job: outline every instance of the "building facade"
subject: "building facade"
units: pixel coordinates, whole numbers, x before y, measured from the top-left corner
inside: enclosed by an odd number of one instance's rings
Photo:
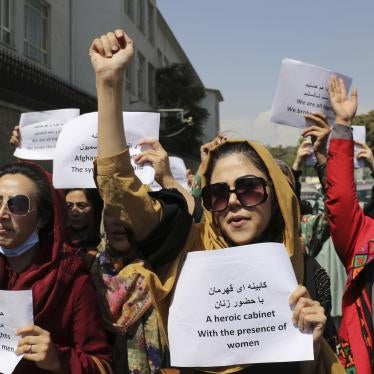
[[[95,80],[88,56],[88,47],[94,37],[117,28],[124,28],[133,39],[135,44],[135,55],[127,71],[124,96],[124,109],[132,111],[157,111],[155,77],[157,69],[173,63],[184,63],[189,65],[199,83],[204,86],[197,73],[158,8],[155,0],[6,0],[0,0],[0,148],[7,151],[10,131],[17,122],[21,112],[71,107],[79,107],[82,113],[96,110]],[[206,105],[210,114],[209,121],[204,128],[204,139],[215,136],[218,126],[217,106],[222,99],[221,94],[214,94],[218,101],[212,104],[213,98],[203,100],[201,106]],[[0,154],[0,163],[10,160],[10,151]],[[207,97],[211,96],[211,90],[207,90]]]

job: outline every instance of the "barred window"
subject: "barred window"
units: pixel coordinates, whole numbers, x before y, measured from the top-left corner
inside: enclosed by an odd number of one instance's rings
[[[138,4],[137,11],[137,24],[140,30],[145,34],[145,5],[144,0],[137,0],[137,6]]]
[[[25,24],[24,47],[24,52],[26,56],[34,60],[43,64],[47,64],[48,60],[48,48],[49,26],[48,22],[49,20],[49,5],[43,0],[25,0],[25,16],[24,20]]]
[[[124,0],[125,9],[125,13],[129,16],[128,17],[134,21],[134,17],[135,13],[134,8],[134,0]]]
[[[146,71],[145,58],[142,54],[138,52],[137,55],[137,76],[138,94],[138,98],[144,100],[145,98],[145,79]]]
[[[149,104],[154,107],[155,105],[155,73],[156,71],[152,64],[148,63],[148,92]]]
[[[0,40],[5,43],[10,44],[11,44],[12,21],[12,7],[13,3],[9,0],[0,0]]]
[[[153,46],[155,43],[155,25],[154,27],[155,10],[153,4],[148,0],[148,14],[147,12],[148,18],[148,36],[149,40]]]

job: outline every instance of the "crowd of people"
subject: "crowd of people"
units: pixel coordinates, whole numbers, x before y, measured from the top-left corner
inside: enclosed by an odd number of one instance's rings
[[[372,374],[374,370],[373,336],[374,300],[374,225],[371,208],[361,209],[356,195],[353,162],[354,154],[351,126],[357,107],[357,93],[354,89],[349,97],[343,81],[332,76],[329,83],[329,97],[335,116],[335,124],[331,129],[324,114],[318,113],[306,116],[310,124],[302,134],[309,142],[300,146],[292,168],[272,156],[265,146],[247,139],[230,140],[222,134],[201,148],[201,162],[188,191],[172,177],[167,154],[157,140],[143,140],[149,148],[134,159],[138,164],[151,163],[162,190],[153,193],[134,173],[124,131],[122,100],[124,75],[134,53],[133,41],[122,29],[95,38],[89,51],[96,81],[98,104],[98,153],[95,169],[96,189],[54,190],[50,174],[33,161],[20,161],[0,167],[0,284],[2,290],[33,290],[34,325],[18,326],[19,341],[16,353],[24,356],[13,373],[129,373],[133,374],[214,372],[219,373],[345,373]],[[293,324],[302,332],[313,334],[314,361],[254,364],[209,368],[173,368],[170,362],[167,327],[168,311],[185,254],[190,251],[222,249],[241,245],[267,242],[283,243],[288,253],[299,285],[289,296]],[[300,185],[301,164],[313,151],[316,156],[316,168],[325,196],[325,211],[301,213]],[[374,171],[373,155],[369,147],[362,144],[361,156]],[[10,143],[16,145],[21,141],[16,127]]]

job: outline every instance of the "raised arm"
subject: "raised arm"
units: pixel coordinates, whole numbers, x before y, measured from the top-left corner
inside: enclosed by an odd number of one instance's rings
[[[354,170],[353,163],[353,147],[352,132],[350,127],[357,108],[357,90],[352,90],[351,97],[348,97],[343,80],[332,76],[329,83],[329,89],[330,101],[336,117],[334,126],[332,130],[330,141],[327,165],[327,177],[326,190],[327,198],[326,203],[331,234],[336,249],[346,268],[350,266],[353,258],[356,241],[358,236],[357,233],[364,229],[367,220],[362,210],[359,205],[355,188]]]
[[[122,106],[123,78],[125,69],[133,57],[134,52],[132,39],[122,30],[117,30],[114,32],[110,32],[95,39],[91,45],[89,53],[91,58],[91,62],[96,75],[96,84],[98,100],[98,157],[108,157],[116,155],[125,150],[126,146],[126,141],[123,127],[122,110]]]
[[[117,30],[101,36],[92,42],[89,52],[93,68],[95,72],[98,103],[98,145],[97,178],[98,185],[107,210],[111,216],[121,221],[128,229],[135,241],[144,240],[156,227],[160,221],[161,209],[160,204],[148,195],[148,189],[135,175],[131,164],[125,136],[122,112],[123,79],[126,68],[134,54],[133,41],[123,30]]]

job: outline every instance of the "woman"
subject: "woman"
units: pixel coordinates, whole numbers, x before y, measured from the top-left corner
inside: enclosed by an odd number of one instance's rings
[[[326,200],[325,204],[327,208],[331,235],[337,252],[346,270],[348,277],[344,293],[342,305],[342,318],[339,330],[339,357],[348,373],[372,374],[374,370],[374,342],[373,315],[374,251],[373,247],[374,229],[374,221],[370,216],[366,216],[359,205],[355,188],[353,160],[354,156],[354,143],[352,137],[351,125],[357,109],[357,90],[352,90],[351,97],[348,97],[343,80],[332,76],[329,85],[330,100],[336,119],[331,134],[327,165]],[[315,135],[319,128],[311,129],[304,131],[304,136]]]
[[[24,355],[22,360],[16,368],[15,373],[40,373],[46,370],[56,373],[97,373],[110,371],[111,354],[98,310],[95,290],[87,274],[85,273],[80,259],[63,251],[65,219],[65,204],[62,197],[53,189],[50,176],[38,165],[28,162],[21,162],[0,167],[0,287],[4,290],[32,290],[34,314],[34,324],[29,326],[19,326],[17,333],[20,337],[16,353]]]
[[[304,281],[304,264],[298,232],[299,228],[299,216],[297,200],[276,162],[265,148],[257,144],[243,141],[225,143],[210,153],[202,177],[202,184],[204,191],[204,204],[207,210],[204,224],[193,224],[185,244],[185,250],[225,248],[231,246],[266,241],[283,241],[289,253],[299,284]],[[135,176],[131,166],[122,121],[122,91],[123,73],[133,54],[133,42],[121,29],[94,39],[90,49],[91,61],[95,71],[99,105],[98,152],[98,184],[109,214],[122,222],[129,231],[134,241],[142,241],[156,230],[163,215],[163,205],[148,195],[148,190]],[[220,372],[263,372],[279,370],[298,373],[316,372],[344,372],[330,349],[321,337],[326,320],[324,313],[318,302],[311,300],[305,287],[300,286],[291,294],[289,302],[294,306],[293,320],[302,331],[313,330],[316,359],[312,362],[276,364],[261,366],[209,369]],[[167,318],[167,312],[172,290],[181,264],[183,252],[156,275],[139,265],[136,270],[144,275],[152,292],[154,305],[161,315],[165,329]]]
[[[144,374],[159,373],[161,369],[167,365],[168,359],[168,352],[165,335],[162,329],[157,311],[152,306],[152,298],[150,290],[143,275],[133,270],[132,264],[141,262],[147,269],[151,266],[140,249],[132,246],[129,241],[127,231],[122,224],[104,211],[103,220],[105,235],[91,269],[95,282],[97,292],[102,301],[100,305],[106,328],[110,333],[113,350],[113,368],[115,373]]]
[[[103,203],[97,189],[91,188],[75,188],[64,190],[66,203],[68,209],[67,226],[67,233],[65,249],[74,253],[86,259],[91,258],[85,254],[94,254],[96,248],[100,241],[100,225],[102,214]],[[9,143],[13,150],[20,145],[20,135],[19,126],[14,126]],[[87,267],[91,266],[88,262]]]
[[[100,233],[100,226],[103,204],[100,195],[96,189],[75,188],[77,189],[73,189],[65,190],[65,198],[68,211],[67,226],[67,239],[65,245],[65,249],[74,253],[82,257],[87,262],[91,256],[96,254],[96,249],[101,240]],[[91,263],[85,263],[89,267]]]

